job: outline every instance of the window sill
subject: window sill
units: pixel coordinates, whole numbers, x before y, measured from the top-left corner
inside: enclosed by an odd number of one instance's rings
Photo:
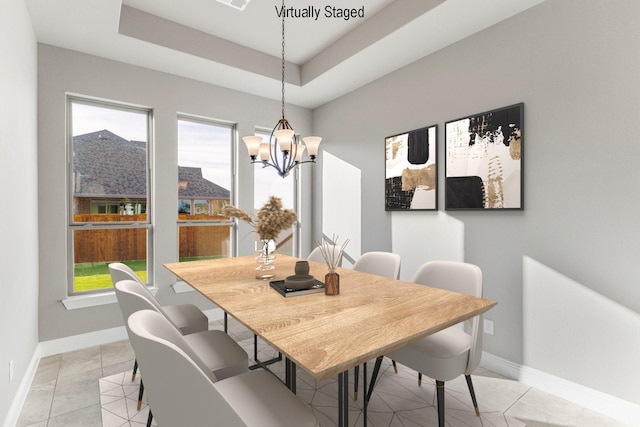
[[[117,299],[114,291],[109,291],[107,292],[84,295],[71,296],[61,300],[61,302],[67,310],[73,310],[117,303]],[[157,292],[158,288],[154,287],[147,288],[155,295]]]
[[[173,289],[176,294],[190,292],[195,291],[195,289],[183,281],[177,281],[173,286],[172,284]]]

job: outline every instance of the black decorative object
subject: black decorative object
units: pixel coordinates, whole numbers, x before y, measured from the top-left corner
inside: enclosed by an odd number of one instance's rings
[[[402,210],[437,210],[437,125],[434,125],[391,136],[385,138],[385,210],[389,211]]]
[[[509,209],[520,210],[524,208],[523,187],[523,138],[524,104],[520,103],[506,107],[450,121],[445,124],[445,151],[446,155],[445,170],[445,210],[488,210]]]

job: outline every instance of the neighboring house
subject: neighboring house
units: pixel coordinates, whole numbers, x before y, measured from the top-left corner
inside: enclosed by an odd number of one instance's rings
[[[179,186],[179,213],[183,214],[198,215],[204,214],[213,215],[219,213],[222,207],[226,204],[230,203],[230,191],[202,177],[202,168],[179,166],[178,174]]]
[[[74,214],[143,214],[147,212],[147,183],[146,179],[147,157],[147,143],[140,141],[129,141],[107,130],[99,131],[73,137],[73,168]],[[179,212],[183,214],[216,214],[221,206],[230,201],[230,191],[204,178],[200,168],[178,166],[179,170]]]

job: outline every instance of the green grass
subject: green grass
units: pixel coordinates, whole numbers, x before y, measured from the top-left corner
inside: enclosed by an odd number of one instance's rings
[[[113,286],[108,267],[109,262],[101,263],[85,263],[75,264],[74,271],[74,288],[75,292],[83,292],[110,288]],[[147,265],[146,261],[125,261],[123,263],[130,267],[140,278],[143,283],[147,283]],[[180,262],[202,260],[206,259],[221,258],[218,256],[204,256],[200,257],[185,257],[180,259]]]
[[[83,292],[108,288],[113,286],[108,268],[108,262],[103,263],[85,263],[75,264],[74,269],[74,288],[75,292]],[[140,278],[145,284],[147,280],[147,274],[146,261],[127,261],[123,263],[129,266]]]

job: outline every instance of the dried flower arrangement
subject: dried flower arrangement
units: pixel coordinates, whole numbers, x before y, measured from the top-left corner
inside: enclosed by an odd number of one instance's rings
[[[333,235],[331,241],[324,237],[320,243],[316,243],[319,248],[322,255],[328,267],[330,273],[335,273],[336,267],[339,267],[345,248],[349,242],[349,239],[346,239],[341,245],[337,245],[338,237],[339,236]]]
[[[233,217],[246,222],[253,228],[262,241],[275,240],[281,231],[291,227],[297,219],[297,215],[293,210],[287,209],[283,209],[283,204],[281,199],[272,195],[269,199],[258,211],[255,219],[243,210],[231,205],[227,205],[222,208],[221,213],[226,216]]]

